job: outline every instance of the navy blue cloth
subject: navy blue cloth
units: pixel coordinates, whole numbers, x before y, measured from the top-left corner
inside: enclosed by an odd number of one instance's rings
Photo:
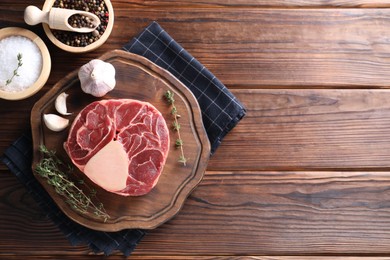
[[[211,145],[211,154],[213,154],[225,136],[244,116],[246,112],[245,108],[227,88],[206,68],[170,36],[157,22],[154,22],[147,27],[136,37],[123,47],[124,50],[146,57],[151,61],[170,72],[192,91],[198,102],[202,112],[203,123]]]
[[[48,194],[39,183],[34,176],[31,169],[32,161],[32,141],[30,133],[26,133],[16,140],[5,152],[1,159],[11,171],[26,187],[28,191],[47,215],[59,228],[68,239],[72,245],[88,245],[94,253],[104,252],[107,256],[116,250],[120,251],[128,257],[145,234],[144,230],[125,230],[117,232],[104,232],[92,230],[74,222],[67,217],[57,206]]]
[[[159,26],[157,22],[153,22],[136,37],[124,46],[125,50],[144,56],[169,71],[193,92],[199,103],[202,112],[203,122],[210,141],[213,154],[224,137],[245,115],[245,108],[219,80],[176,42]],[[143,230],[125,230],[111,233],[92,230],[78,224],[69,219],[55,204],[33,175],[31,168],[32,158],[32,146],[31,133],[23,135],[7,149],[1,159],[25,186],[42,208],[69,240],[72,245],[87,244],[95,253],[102,252],[107,255],[117,250],[121,252],[128,257],[147,232]]]

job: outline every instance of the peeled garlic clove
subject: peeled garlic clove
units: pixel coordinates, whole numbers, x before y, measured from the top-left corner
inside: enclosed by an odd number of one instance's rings
[[[66,100],[69,95],[64,92],[62,92],[62,93],[58,95],[55,101],[55,107],[58,113],[59,113],[63,115],[69,115],[72,113],[68,113],[67,110]]]
[[[115,69],[113,65],[107,62],[97,59],[95,59],[82,66],[79,70],[78,74],[82,90],[86,93],[90,94],[96,97],[101,97],[105,95],[114,88],[116,83],[115,76]]]
[[[43,117],[45,125],[51,130],[54,131],[58,132],[64,130],[69,124],[69,120],[55,114],[44,114]]]

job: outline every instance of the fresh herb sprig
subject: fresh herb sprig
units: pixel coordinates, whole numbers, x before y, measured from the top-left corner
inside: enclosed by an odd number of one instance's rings
[[[18,63],[17,67],[13,72],[13,73],[12,77],[6,80],[6,84],[5,84],[6,86],[10,84],[15,76],[21,76],[18,73],[18,69],[23,65],[22,58],[22,53],[18,53],[17,56]]]
[[[95,204],[92,200],[92,197],[96,199],[96,190],[90,188],[85,184],[83,180],[79,180],[78,184],[86,186],[90,190],[90,195],[86,195],[76,184],[69,179],[68,175],[73,171],[73,167],[70,165],[65,165],[56,155],[54,151],[49,151],[43,144],[40,149],[44,156],[40,163],[36,165],[35,172],[42,177],[47,179],[47,183],[54,187],[57,193],[65,198],[67,203],[75,210],[83,214],[93,213],[94,216],[106,222],[110,217],[106,212],[102,203]]]
[[[174,93],[172,91],[168,90],[167,90],[164,95],[168,103],[171,107],[171,113],[173,116],[174,120],[173,124],[173,128],[177,133],[178,137],[175,142],[175,146],[180,149],[181,154],[179,157],[178,162],[182,163],[185,167],[186,166],[187,158],[184,156],[183,141],[180,134],[180,130],[181,126],[178,120],[181,116],[178,113],[177,109],[175,105]]]

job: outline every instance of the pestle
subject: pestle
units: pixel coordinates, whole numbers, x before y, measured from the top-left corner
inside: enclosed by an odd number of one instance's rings
[[[100,20],[95,14],[88,12],[84,11],[67,9],[59,8],[52,8],[47,12],[42,11],[38,7],[34,6],[28,6],[24,12],[24,19],[27,24],[31,25],[35,25],[39,23],[46,23],[52,29],[62,30],[75,32],[82,33],[88,33],[94,31],[96,27],[100,25]],[[88,17],[94,26],[92,28],[88,27],[84,27],[78,28],[73,27],[69,24],[68,19],[73,15],[82,15]]]

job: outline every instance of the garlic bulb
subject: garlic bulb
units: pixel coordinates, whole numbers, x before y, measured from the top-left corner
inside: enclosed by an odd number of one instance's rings
[[[86,93],[90,94],[96,97],[102,97],[114,88],[116,83],[115,76],[115,69],[113,65],[107,62],[98,59],[94,59],[89,62],[80,68],[78,74],[82,90]]]
[[[58,132],[64,130],[69,124],[69,120],[55,114],[44,114],[43,117],[45,125],[51,130],[54,131]]]
[[[72,113],[68,113],[67,110],[66,100],[69,95],[64,92],[62,92],[62,93],[58,95],[55,101],[55,107],[58,113],[59,113],[63,115],[69,115]]]

